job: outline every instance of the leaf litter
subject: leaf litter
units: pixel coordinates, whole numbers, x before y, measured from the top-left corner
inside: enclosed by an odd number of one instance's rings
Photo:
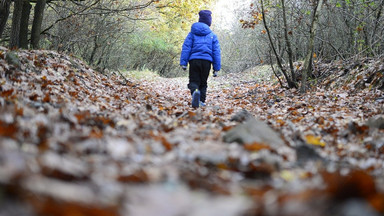
[[[366,59],[358,64],[350,62],[316,65],[317,76],[323,77],[311,92],[303,94],[268,83],[249,80],[245,75],[228,74],[209,81],[208,106],[197,109],[190,108],[190,97],[185,78],[134,79],[113,73],[101,74],[74,57],[51,51],[33,50],[11,51],[1,46],[0,66],[0,215],[227,215],[348,215],[352,212],[362,215],[380,215],[384,213],[384,169],[383,102],[382,98],[383,60]],[[10,53],[19,60],[20,64],[7,61],[6,56]]]

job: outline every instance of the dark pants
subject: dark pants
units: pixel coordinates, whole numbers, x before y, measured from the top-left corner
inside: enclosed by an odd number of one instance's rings
[[[207,81],[211,67],[211,62],[206,60],[202,60],[196,59],[195,60],[191,60],[189,63],[189,82],[188,87],[190,90],[192,95],[196,89],[200,89],[200,101],[204,102],[204,104],[206,99]]]

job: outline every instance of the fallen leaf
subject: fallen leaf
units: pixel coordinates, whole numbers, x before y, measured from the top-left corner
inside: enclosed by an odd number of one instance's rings
[[[317,146],[325,147],[326,143],[325,145],[325,142],[321,141],[321,137],[317,137],[313,135],[306,135],[305,138],[306,142],[309,144]]]
[[[248,150],[249,151],[259,151],[263,149],[267,149],[270,150],[271,148],[271,147],[265,144],[261,143],[253,142],[255,143],[248,144],[244,144],[244,149]]]

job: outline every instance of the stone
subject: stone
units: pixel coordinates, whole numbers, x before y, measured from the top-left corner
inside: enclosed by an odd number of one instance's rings
[[[234,115],[231,117],[230,121],[243,122],[253,117],[252,114],[247,111],[248,110],[243,109],[242,110],[238,112]]]
[[[297,157],[297,163],[300,165],[302,165],[310,161],[316,161],[323,162],[326,160],[320,156],[312,146],[305,144],[295,147],[295,149]]]
[[[382,115],[379,115],[372,117],[368,120],[367,125],[372,128],[384,129],[384,116]]]
[[[260,143],[268,145],[274,148],[278,148],[282,146],[285,146],[284,142],[280,137],[278,133],[276,132],[269,126],[265,123],[252,117],[243,123],[235,127],[226,133],[223,138],[225,142],[231,143],[232,142],[236,142],[240,144],[247,144]]]

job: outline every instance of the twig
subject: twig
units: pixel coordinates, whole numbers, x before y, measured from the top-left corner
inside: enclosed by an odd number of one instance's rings
[[[132,86],[133,82],[127,79],[120,71],[120,70],[117,69],[117,71],[119,74],[125,81],[124,85],[127,85],[127,83],[131,84]]]

